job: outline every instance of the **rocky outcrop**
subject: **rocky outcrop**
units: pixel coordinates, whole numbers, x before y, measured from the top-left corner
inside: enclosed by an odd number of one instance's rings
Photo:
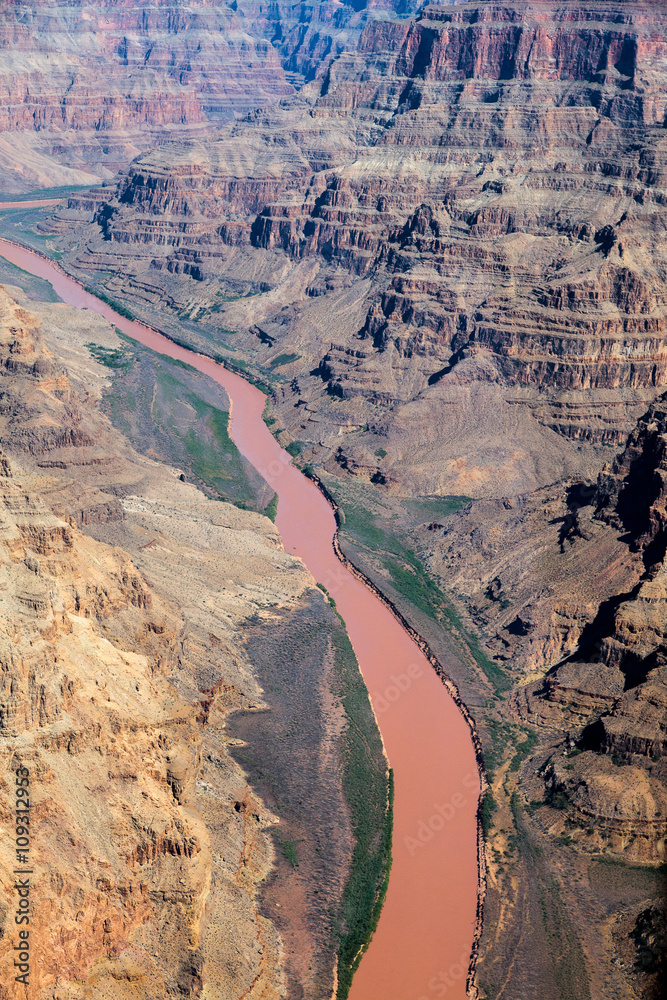
[[[623,451],[600,477],[597,498],[597,517],[630,534],[634,547],[643,552],[648,569],[664,555],[667,544],[664,527],[667,522],[667,501],[666,497],[667,459],[665,454],[667,427],[667,409],[664,395],[651,405],[630,436]]]
[[[285,997],[295,962],[282,943],[280,886],[269,917],[261,901],[262,885],[278,862],[268,828],[279,820],[249,786],[226,727],[231,712],[267,707],[245,640],[280,614],[286,634],[295,615],[307,621],[314,601],[323,645],[312,671],[329,671],[327,630],[336,620],[301,564],[282,550],[278,534],[268,518],[208,498],[179,479],[178,471],[136,454],[101,413],[98,405],[110,373],[85,347],[92,340],[119,349],[114,329],[97,316],[58,305],[37,307],[41,318],[0,289],[0,626],[0,763],[4,792],[0,816],[7,843],[14,838],[13,795],[19,764],[30,771],[31,972],[28,996],[55,989],[117,999],[136,989],[144,996]],[[350,835],[332,731],[344,731],[340,706],[321,711],[316,697],[309,694],[312,718],[307,737],[315,770],[319,769],[318,726],[325,726],[327,801],[338,816],[338,838],[316,870],[322,907],[337,907],[349,869]],[[304,995],[314,995],[309,979],[332,983],[336,947],[319,929],[312,945],[302,908],[295,906],[284,924],[311,954],[312,969],[301,979]],[[11,983],[16,939],[13,848],[3,859],[1,966]],[[282,872],[283,891],[293,891],[290,873]],[[321,795],[322,768],[312,790]],[[282,635],[281,656],[289,646],[289,636]]]
[[[664,971],[647,953],[643,929],[651,912],[661,913],[667,820],[667,674],[663,464],[667,423],[664,394],[643,414],[622,450],[594,481],[564,481],[527,495],[474,502],[454,514],[420,526],[412,537],[428,567],[457,606],[462,621],[482,637],[478,686],[488,691],[488,701],[477,711],[485,730],[484,749],[495,807],[487,834],[488,877],[484,927],[478,969],[483,990],[507,977],[509,996],[522,996],[529,976],[539,974],[535,945],[545,931],[544,955],[553,954],[555,930],[547,907],[561,908],[559,920],[569,922],[568,938],[586,951],[581,967],[582,996],[629,995],[655,1000],[664,994]],[[511,944],[501,939],[496,927],[517,929]],[[543,908],[537,921],[529,915],[536,892]],[[547,983],[557,977],[547,964],[540,974]]]
[[[546,489],[534,495],[475,504],[445,521],[419,529],[419,543],[432,570],[465,598],[468,609],[486,637],[486,651],[509,670],[515,690],[512,699],[515,712],[525,720],[563,738],[578,754],[544,772],[550,794],[563,794],[572,807],[569,820],[587,829],[593,821],[599,846],[643,860],[662,860],[667,826],[663,758],[667,753],[666,697],[667,621],[664,448],[667,432],[667,414],[664,395],[650,406],[629,438],[625,448],[593,484],[572,483]]]

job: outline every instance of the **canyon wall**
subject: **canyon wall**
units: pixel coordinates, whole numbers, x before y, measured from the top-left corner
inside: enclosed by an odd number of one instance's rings
[[[115,193],[72,200],[60,223],[62,231],[94,210],[94,222],[76,233],[90,245],[82,265],[124,273],[126,295],[142,284],[154,293],[198,302],[203,320],[221,285],[257,293],[253,299],[216,308],[218,320],[260,364],[296,351],[303,360],[286,371],[297,377],[298,389],[286,392],[282,415],[288,431],[311,447],[310,456],[406,487],[483,495],[502,476],[506,493],[535,487],[556,477],[558,468],[590,474],[604,446],[618,445],[667,379],[662,206],[665,195],[665,90],[662,70],[667,34],[662,10],[612,3],[559,7],[549,3],[504,5],[466,3],[449,7],[426,7],[415,21],[373,20],[364,27],[356,50],[343,53],[295,99],[234,124],[216,139],[173,144],[139,157],[119,182]],[[482,421],[489,456],[472,468],[467,438],[465,475],[457,473],[455,439],[442,447],[425,436],[439,413],[463,409],[469,424]],[[369,429],[334,446],[342,425]],[[496,434],[513,426],[515,459]],[[340,298],[355,306],[333,324]],[[438,470],[425,477],[422,460],[428,453]],[[380,468],[373,455],[379,443],[388,454]]]
[[[0,160],[6,168],[4,190],[23,190],[58,184],[86,184],[100,177],[110,177],[138,153],[176,134],[200,134],[213,121],[242,113],[252,106],[273,102],[293,92],[269,40],[252,37],[230,7],[209,3],[160,2],[147,8],[143,3],[106,3],[96,6],[80,0],[72,4],[4,4],[0,18],[0,87],[3,109],[0,119]]]
[[[341,53],[292,100],[228,126],[215,140],[177,143],[141,156],[109,191],[76,198],[49,225],[75,274],[116,274],[106,286],[148,319],[161,311],[167,326],[203,350],[216,344],[273,381],[272,417],[281,441],[298,442],[301,459],[349,481],[374,482],[400,506],[401,498],[452,493],[477,499],[458,513],[423,523],[411,540],[459,615],[460,629],[481,637],[460,680],[470,692],[483,739],[491,786],[485,817],[489,874],[478,969],[481,994],[521,1000],[539,986],[545,997],[664,996],[664,963],[656,957],[665,919],[663,863],[667,816],[665,752],[665,390],[667,386],[664,213],[667,20],[661,5],[544,3],[427,6],[417,18],[366,24],[356,50]]]
[[[355,44],[367,18],[392,16],[395,2],[343,4],[330,0],[309,6],[280,3],[268,5],[243,0],[226,5],[207,0],[163,0],[150,4],[109,0],[97,5],[82,0],[66,4],[47,2],[3,4],[0,19],[0,162],[4,169],[3,192],[25,191],[62,184],[86,184],[112,176],[140,152],[177,137],[199,135],[253,108],[270,105],[290,95],[306,79],[323,73],[329,59]]]
[[[477,502],[442,520],[421,526],[412,538],[433,575],[456,597],[459,610],[483,637],[483,651],[500,670],[506,697],[485,720],[491,731],[487,751],[497,818],[488,831],[489,887],[487,910],[502,924],[528,929],[506,947],[487,923],[480,955],[480,976],[486,985],[505,972],[510,953],[518,969],[529,967],[531,920],[526,915],[532,894],[558,885],[571,926],[568,963],[573,968],[577,957],[590,997],[626,988],[633,997],[659,998],[665,994],[665,967],[661,957],[665,918],[663,869],[667,831],[666,573],[665,458],[667,415],[664,393],[643,414],[623,448],[593,481],[565,480],[530,494]],[[501,754],[503,726],[528,734],[527,743],[509,742],[505,760]],[[521,995],[521,971],[511,976],[510,996]],[[546,929],[553,934],[548,902],[542,916]],[[514,883],[505,875],[508,857]]]

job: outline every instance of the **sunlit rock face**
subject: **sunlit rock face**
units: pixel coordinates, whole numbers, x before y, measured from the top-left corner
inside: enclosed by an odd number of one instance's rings
[[[330,0],[306,8],[284,3],[266,5],[235,0],[229,5],[211,0],[159,0],[148,5],[138,0],[106,0],[99,4],[77,0],[66,4],[52,2],[6,3],[0,11],[0,161],[7,169],[1,187],[8,192],[62,184],[85,183],[113,175],[139,153],[174,137],[198,135],[253,108],[268,106],[294,93],[294,88],[324,72],[329,59],[355,44],[367,18],[394,16],[396,2],[343,4]]]
[[[311,438],[321,460],[323,389],[337,400],[338,425],[369,426],[389,455],[381,470],[386,482],[433,492],[513,493],[547,484],[564,472],[593,474],[590,448],[620,444],[667,379],[664,277],[667,266],[661,214],[665,192],[666,16],[627,4],[462,4],[426,7],[417,18],[368,20],[355,47],[332,60],[292,100],[252,113],[212,137],[163,146],[138,158],[120,178],[115,193],[73,202],[63,225],[95,212],[99,239],[89,244],[120,275],[125,268],[167,298],[186,275],[203,303],[216,282],[254,281],[253,290],[270,290],[273,298],[224,307],[224,326],[241,332],[260,328],[277,349],[302,355],[297,396],[286,398],[285,423],[300,397],[320,413]],[[338,465],[371,478],[377,471],[375,435],[336,444]],[[476,432],[468,441],[462,427],[431,433],[443,410]],[[488,458],[471,468],[473,443],[489,439]],[[332,324],[332,304],[342,295],[356,303]]]
[[[99,410],[111,371],[92,357],[85,344],[117,341],[113,326],[87,310],[16,300],[0,287],[0,769],[5,795],[1,815],[6,831],[15,829],[16,767],[25,767],[30,777],[31,975],[26,997],[46,991],[120,1000],[131,992],[144,998],[209,996],[218,1000],[256,996],[278,1000],[288,995],[289,958],[278,922],[265,914],[264,881],[279,863],[268,828],[279,821],[232,755],[233,740],[226,727],[233,712],[268,707],[246,640],[280,616],[286,633],[298,617],[322,615],[337,622],[302,563],[283,551],[278,531],[267,517],[210,498],[180,478],[177,469],[137,453]],[[17,900],[12,871],[17,864],[13,847],[0,862],[0,967],[9,979],[14,976]],[[327,771],[342,832],[328,853],[337,866],[330,890],[334,907],[345,886],[351,849],[338,765]],[[314,948],[313,973],[332,984],[335,953],[328,939]],[[322,752],[335,753],[331,726],[342,732],[340,708],[330,701]],[[311,727],[309,747],[319,763],[320,739]],[[312,669],[331,670],[326,650]],[[301,941],[308,945],[312,931],[301,926]]]

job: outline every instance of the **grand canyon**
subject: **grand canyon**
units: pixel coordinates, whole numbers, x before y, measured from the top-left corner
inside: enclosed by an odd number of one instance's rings
[[[658,1000],[667,993],[665,881],[667,818],[667,239],[667,5],[620,0],[514,2],[264,4],[123,0],[61,5],[25,0],[0,10],[0,164],[0,481],[3,495],[2,578],[3,935],[0,941],[3,998],[164,997],[427,1000],[443,996],[489,1000]],[[24,766],[34,787],[31,858],[38,870],[29,992],[14,983],[13,799],[16,768]]]

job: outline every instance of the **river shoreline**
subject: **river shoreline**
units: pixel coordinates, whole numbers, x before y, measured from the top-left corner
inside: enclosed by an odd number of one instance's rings
[[[475,722],[460,695],[458,687],[431,649],[427,641],[417,632],[387,595],[376,586],[342,550],[339,537],[341,521],[339,508],[326,486],[315,473],[301,470],[318,488],[331,507],[336,521],[336,531],[332,540],[334,552],[339,560],[350,573],[373,593],[391,612],[422,652],[446,688],[469,728],[475,753],[480,781],[480,794],[477,812],[478,864],[478,878],[477,911],[473,944],[466,985],[466,991],[471,1000],[477,1000],[478,988],[475,981],[477,961],[483,928],[483,910],[486,893],[486,865],[481,810],[482,799],[488,785],[483,757],[483,750]]]
[[[487,785],[481,743],[474,721],[461,697],[457,686],[448,674],[423,637],[418,633],[394,604],[342,551],[339,539],[339,532],[341,521],[337,505],[320,479],[314,473],[299,471],[315,485],[333,511],[336,527],[331,543],[335,556],[348,572],[389,610],[406,634],[419,649],[441,681],[458,710],[468,728],[473,749],[480,783],[480,791],[476,813],[477,841],[477,879],[476,912],[471,953],[466,982],[466,992],[469,997],[475,998],[479,995],[476,983],[476,969],[483,924],[483,909],[486,890],[486,869],[480,810],[480,804]],[[264,391],[265,387],[231,362],[219,356],[192,349],[168,334],[134,317],[132,321],[149,332],[161,336],[192,355],[215,363]],[[3,238],[0,242],[25,250],[41,258],[71,281],[75,281],[84,292],[86,288],[56,261],[51,259],[47,254],[21,243]],[[112,312],[114,307],[105,303]]]

